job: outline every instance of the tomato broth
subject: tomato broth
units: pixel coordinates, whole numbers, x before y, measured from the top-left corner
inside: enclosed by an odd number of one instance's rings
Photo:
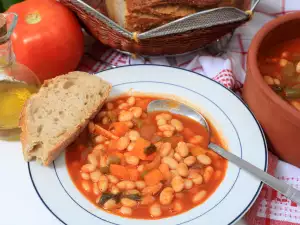
[[[167,112],[146,113],[148,103],[156,98],[145,96],[126,97],[122,96],[108,102],[75,142],[69,147],[66,153],[66,162],[69,173],[75,185],[86,198],[102,210],[124,217],[143,219],[158,219],[168,217],[185,212],[197,206],[207,200],[216,190],[224,178],[227,167],[227,160],[208,149],[208,135],[204,127],[197,122],[184,116],[174,114]],[[222,140],[214,127],[210,124],[212,132],[211,141],[223,147]]]

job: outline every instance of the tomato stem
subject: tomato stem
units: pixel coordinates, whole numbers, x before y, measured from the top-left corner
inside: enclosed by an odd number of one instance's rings
[[[26,17],[26,19],[25,19],[27,24],[36,24],[40,22],[42,18],[41,17],[40,13],[36,11],[36,12],[28,14]]]

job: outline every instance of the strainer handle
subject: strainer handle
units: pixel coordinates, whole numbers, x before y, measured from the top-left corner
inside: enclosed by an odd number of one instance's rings
[[[261,0],[253,0],[251,5],[251,9],[249,9],[253,12],[256,7],[260,1]]]

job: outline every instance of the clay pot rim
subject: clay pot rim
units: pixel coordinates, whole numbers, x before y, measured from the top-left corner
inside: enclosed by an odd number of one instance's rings
[[[260,48],[262,42],[269,32],[277,28],[278,26],[294,20],[300,20],[300,12],[296,12],[281,16],[272,20],[263,26],[258,32],[253,39],[249,48],[248,57],[248,67],[251,72],[251,74],[256,83],[265,95],[269,96],[269,97],[280,109],[279,111],[281,115],[285,117],[292,123],[300,128],[300,112],[296,110],[288,103],[282,99],[266,84],[260,71],[258,67],[257,57],[258,53],[258,49]]]

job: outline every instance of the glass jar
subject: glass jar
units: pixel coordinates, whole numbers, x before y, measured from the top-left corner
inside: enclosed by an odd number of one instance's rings
[[[16,62],[10,37],[17,23],[17,15],[13,13],[0,14],[0,139],[11,140],[11,139],[15,140],[18,136],[20,132],[19,125],[19,116],[26,101],[33,93],[37,92],[40,86],[40,82],[36,75],[26,66]]]

